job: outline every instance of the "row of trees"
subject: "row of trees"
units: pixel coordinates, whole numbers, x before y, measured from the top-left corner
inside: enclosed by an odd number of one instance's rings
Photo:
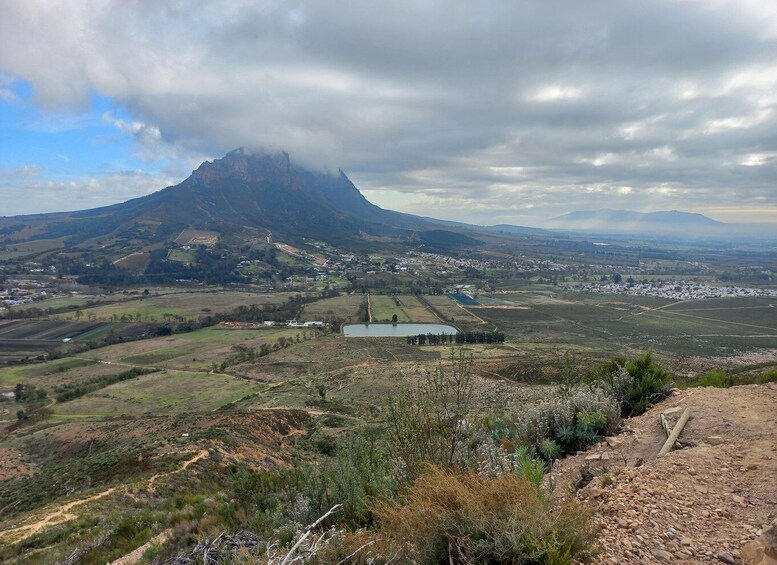
[[[447,333],[435,334],[430,333],[411,336],[406,337],[408,345],[434,345],[483,343],[491,344],[498,343],[504,343],[506,335],[502,332],[492,331],[490,332],[458,332],[454,334]]]

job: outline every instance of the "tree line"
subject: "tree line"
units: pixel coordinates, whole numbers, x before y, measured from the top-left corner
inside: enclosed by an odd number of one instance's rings
[[[504,343],[505,339],[505,333],[496,331],[488,332],[457,332],[456,334],[446,333],[434,334],[430,333],[407,336],[407,345],[435,345],[485,343],[489,344],[500,343]]]

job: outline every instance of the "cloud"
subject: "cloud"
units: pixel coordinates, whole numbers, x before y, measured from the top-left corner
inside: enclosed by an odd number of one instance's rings
[[[13,214],[31,214],[60,211],[70,211],[109,205],[154,192],[159,189],[179,182],[177,178],[164,175],[153,175],[140,171],[119,171],[98,176],[85,176],[72,178],[68,180],[49,180],[41,178],[38,174],[19,174],[12,171],[0,171],[0,193],[5,201],[16,203]]]
[[[405,196],[393,200],[406,210],[460,219],[551,217],[575,208],[608,207],[706,209],[763,209],[777,206],[777,160],[777,11],[764,2],[662,0],[646,3],[560,1],[555,3],[486,1],[470,5],[454,2],[369,1],[340,4],[306,1],[230,1],[200,4],[80,0],[64,3],[30,0],[0,6],[0,72],[32,82],[37,102],[45,108],[85,109],[94,90],[118,102],[133,118],[127,121],[107,112],[102,118],[135,140],[138,156],[193,160],[193,155],[216,157],[235,147],[285,149],[301,164],[342,167],[360,187],[385,204],[380,194]]]

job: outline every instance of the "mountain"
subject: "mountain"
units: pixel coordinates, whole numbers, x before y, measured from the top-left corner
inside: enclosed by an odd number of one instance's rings
[[[7,231],[6,240],[56,240],[73,249],[96,248],[115,258],[142,249],[150,249],[173,240],[185,229],[215,232],[222,242],[240,243],[265,238],[270,232],[275,239],[290,243],[300,243],[307,239],[353,248],[376,242],[386,245],[393,241],[434,246],[434,242],[445,240],[439,224],[419,217],[383,209],[369,202],[341,170],[336,173],[312,171],[294,164],[287,153],[251,153],[238,148],[220,159],[202,163],[189,177],[179,184],[123,203],[85,211],[0,218],[0,232]],[[474,238],[450,237],[447,245],[470,245],[479,243]]]
[[[644,213],[640,212],[625,210],[602,209],[595,211],[574,211],[550,220],[549,227],[563,229],[609,233],[631,233],[675,236],[685,234],[689,235],[715,232],[725,228],[726,224],[721,223],[701,214],[678,211],[660,211]]]

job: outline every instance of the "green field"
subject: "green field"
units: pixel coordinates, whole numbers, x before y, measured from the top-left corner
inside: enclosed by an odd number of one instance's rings
[[[162,367],[197,371],[210,370],[214,362],[218,364],[233,353],[232,346],[241,345],[256,349],[264,343],[273,344],[280,338],[295,339],[297,334],[313,336],[315,331],[298,328],[246,329],[227,329],[219,327],[207,327],[196,331],[170,336],[119,344],[83,353],[82,357],[129,366]]]
[[[438,317],[427,308],[417,297],[408,295],[370,295],[370,301],[372,321],[377,322],[391,322],[393,314],[397,316],[397,322],[402,323],[406,322],[431,323],[435,323],[440,321]]]
[[[112,385],[71,401],[56,405],[55,414],[59,416],[105,416],[157,414],[203,411],[211,411],[250,395],[260,393],[265,387],[255,383],[227,375],[189,372],[167,371],[142,376]]]
[[[55,239],[42,239],[16,243],[12,243],[7,246],[5,250],[0,250],[0,261],[19,258],[27,255],[34,254],[60,249],[64,247],[64,238],[59,238]]]

